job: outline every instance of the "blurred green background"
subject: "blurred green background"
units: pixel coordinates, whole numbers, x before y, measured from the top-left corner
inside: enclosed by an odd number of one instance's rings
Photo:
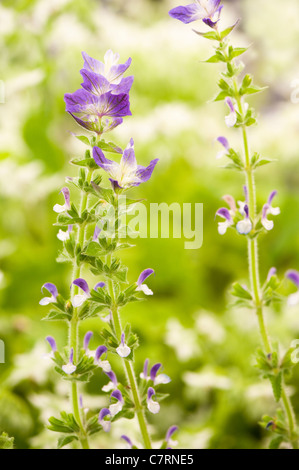
[[[123,63],[130,55],[134,61],[130,70],[135,76],[131,97],[132,115],[114,132],[113,139],[124,148],[133,136],[138,160],[144,165],[157,156],[160,160],[152,180],[133,194],[153,202],[200,202],[204,204],[204,243],[200,250],[185,250],[182,240],[141,239],[124,256],[133,282],[141,270],[149,266],[155,269],[156,277],[150,282],[155,295],[146,302],[131,304],[122,311],[124,319],[131,322],[140,338],[141,346],[137,353],[136,369],[141,370],[145,358],[161,362],[173,381],[162,390],[169,392],[159,415],[149,416],[153,436],[158,442],[171,424],[179,424],[178,446],[189,448],[259,448],[267,445],[269,435],[259,427],[258,421],[263,413],[271,414],[276,408],[268,383],[260,379],[254,367],[253,355],[259,343],[256,320],[252,311],[229,308],[229,287],[234,280],[247,281],[246,239],[230,233],[222,237],[218,235],[214,216],[224,194],[230,193],[241,200],[243,180],[240,174],[223,170],[215,158],[218,149],[214,139],[224,133],[237,148],[241,146],[239,134],[224,127],[224,104],[208,102],[217,92],[218,66],[200,63],[211,54],[210,45],[192,32],[191,28],[169,18],[168,10],[181,2],[170,0],[2,0],[0,7],[1,40],[0,77],[5,87],[5,103],[0,104],[0,336],[6,344],[6,364],[0,364],[0,430],[14,436],[17,448],[54,448],[58,437],[46,429],[47,418],[68,407],[68,389],[43,356],[48,350],[44,337],[49,334],[56,336],[59,346],[65,346],[66,326],[58,322],[48,323],[40,321],[47,311],[38,305],[41,285],[47,281],[55,282],[66,296],[70,280],[69,267],[54,262],[61,243],[56,239],[54,204],[60,201],[58,194],[66,175],[75,174],[67,161],[82,154],[84,146],[71,135],[79,129],[64,110],[63,93],[75,91],[80,86],[81,50],[100,60],[108,48],[120,53]],[[256,83],[270,88],[252,101],[259,113],[259,126],[250,130],[252,149],[278,162],[258,170],[258,202],[261,206],[272,189],[278,189],[281,214],[275,221],[275,228],[260,244],[261,275],[264,279],[270,266],[276,266],[282,277],[288,267],[299,268],[299,133],[299,105],[290,99],[299,75],[299,3],[295,0],[281,2],[250,0],[224,1],[223,24],[230,25],[239,17],[241,21],[233,38],[235,45],[252,45],[244,57],[247,72],[255,74]],[[285,350],[293,338],[299,338],[299,308],[288,309],[283,305],[266,313],[271,333]],[[135,422],[118,421],[109,435],[99,434],[93,444],[95,448],[120,447],[120,434],[129,434],[137,444],[140,440]],[[107,401],[100,388],[108,381],[99,372],[85,390],[85,406],[99,410]],[[288,386],[299,416],[298,367]],[[102,325],[100,319],[82,323],[82,335],[89,329],[99,332]],[[293,288],[284,281],[282,289],[287,293]],[[96,347],[100,340],[97,333],[91,346]],[[115,364],[115,370],[121,378],[123,373]]]

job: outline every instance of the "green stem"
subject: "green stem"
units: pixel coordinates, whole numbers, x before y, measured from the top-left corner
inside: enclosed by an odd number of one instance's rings
[[[80,442],[83,449],[88,449],[89,445],[86,433],[82,422],[79,405],[78,389],[78,385],[75,381],[71,383],[71,396],[73,412],[75,418],[80,428],[81,432]],[[78,309],[74,308],[72,320],[71,319],[69,330],[69,347],[73,349],[74,353],[74,362],[76,365],[78,358],[78,351],[79,347],[78,342],[78,328],[79,326]],[[85,237],[85,225],[80,225],[78,229],[77,235],[76,248],[79,244],[82,249]],[[87,209],[88,195],[86,192],[82,193],[81,192],[80,215]],[[72,277],[72,281],[77,278],[81,277],[81,265],[75,262],[73,268]],[[71,301],[74,297],[78,292],[78,287],[74,286]],[[92,171],[89,171],[87,178],[88,183],[90,183],[92,175]]]
[[[249,275],[250,275],[251,285],[254,296],[255,306],[259,327],[261,337],[264,348],[267,354],[272,353],[272,347],[270,339],[268,335],[263,312],[263,308],[260,290],[259,270],[258,247],[257,236],[254,239],[248,238]],[[251,166],[250,159],[250,155],[248,139],[246,126],[243,124],[242,131],[245,159],[245,164],[246,182],[248,190],[248,199],[249,215],[254,225],[255,224],[256,218],[256,194],[254,172]],[[288,420],[289,426],[289,434],[294,448],[297,448],[298,443],[292,437],[296,427],[295,417],[290,399],[289,398],[286,393],[284,383],[282,383],[282,399]],[[234,80],[234,85],[239,112],[243,117],[243,108],[241,98],[239,94],[236,80]]]
[[[139,425],[140,430],[144,443],[145,449],[152,449],[151,439],[147,428],[147,424],[143,409],[142,403],[139,394],[135,373],[132,361],[122,359],[122,361],[132,394]],[[113,323],[116,335],[119,341],[121,340],[122,329],[121,322],[118,309],[116,305],[111,309]],[[113,304],[115,304],[115,298],[113,281],[109,279],[108,284],[109,291],[112,299]],[[111,255],[106,258],[111,262]]]

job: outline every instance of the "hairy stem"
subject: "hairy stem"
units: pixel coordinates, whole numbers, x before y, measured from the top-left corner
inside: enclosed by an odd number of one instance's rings
[[[143,439],[144,445],[146,449],[152,449],[151,439],[147,428],[147,424],[143,409],[143,406],[139,394],[134,368],[132,361],[122,359],[122,361],[130,388],[131,390],[139,425],[140,431]],[[113,324],[115,331],[117,337],[120,343],[121,338],[122,330],[121,322],[119,314],[118,307],[115,305],[111,311]],[[113,304],[115,304],[115,299],[113,280],[108,281],[109,292],[112,299]],[[107,258],[111,263],[111,255]]]
[[[250,275],[251,286],[254,296],[255,308],[259,326],[260,333],[262,340],[263,346],[267,354],[272,353],[272,345],[267,330],[264,317],[262,301],[260,293],[259,267],[258,248],[258,242],[257,237],[253,239],[248,238],[249,275]],[[244,147],[245,163],[246,182],[248,190],[248,204],[250,217],[254,225],[256,218],[256,193],[254,173],[250,161],[250,153],[246,126],[243,124],[242,131],[243,143]],[[282,400],[288,420],[289,426],[289,432],[293,447],[297,448],[298,443],[292,439],[292,436],[296,427],[295,417],[291,402],[286,392],[284,383],[282,383]],[[241,99],[239,95],[236,80],[234,84],[239,113],[243,116],[243,107]]]
[[[80,442],[83,449],[88,449],[89,445],[86,433],[82,421],[80,412],[78,390],[78,386],[77,382],[71,382],[71,394],[73,413],[76,420],[80,428],[81,432]],[[70,323],[69,334],[69,345],[70,349],[73,348],[74,354],[74,362],[76,365],[78,358],[78,351],[79,347],[78,342],[78,328],[79,326],[78,309],[74,308],[72,319]],[[85,235],[85,225],[80,225],[78,229],[77,235],[76,248],[79,244],[82,249],[84,243]],[[87,207],[88,195],[86,192],[82,192],[81,194],[80,211],[81,215]],[[72,281],[77,278],[81,277],[81,265],[74,262],[72,274]],[[71,301],[78,292],[78,286],[73,287]],[[87,178],[89,184],[93,173],[89,170]]]

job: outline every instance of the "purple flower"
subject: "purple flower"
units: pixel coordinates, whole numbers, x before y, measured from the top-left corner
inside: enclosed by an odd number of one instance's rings
[[[53,358],[56,351],[57,351],[57,347],[56,342],[54,338],[50,336],[48,336],[47,335],[46,340],[49,344],[51,348],[52,352],[51,350],[50,357]]]
[[[102,134],[104,130],[101,121],[103,117],[107,117],[112,118],[112,123],[108,125],[114,127],[122,123],[122,117],[131,115],[129,98],[129,94],[123,94],[115,95],[110,92],[98,96],[83,89],[80,89],[71,94],[65,94],[64,98],[66,105],[66,111],[69,112],[79,125],[91,131]],[[107,128],[107,122],[105,122],[105,127]]]
[[[148,409],[151,413],[155,414],[159,413],[160,409],[160,407],[159,403],[153,400],[153,396],[155,396],[155,390],[151,387],[149,387],[147,393],[147,405]]]
[[[174,433],[178,430],[178,426],[171,426],[168,430],[166,434],[166,436],[165,440],[167,444],[167,448],[171,448],[173,446],[177,445],[177,442],[173,441],[172,442],[172,437]]]
[[[245,198],[245,202],[241,201],[238,201],[239,209],[240,214],[244,217],[245,215],[246,217],[245,206],[248,206],[249,200],[248,193],[248,189],[246,185],[243,186],[243,187]]]
[[[126,149],[124,151],[120,163],[112,161],[106,158],[103,152],[100,148],[96,147],[93,148],[93,157],[98,166],[108,173],[113,187],[125,189],[129,188],[133,186],[137,186],[149,180],[158,161],[157,159],[151,161],[148,167],[144,167],[137,164],[134,149],[134,142],[132,138]]]
[[[124,435],[122,435],[121,438],[127,443],[129,447],[128,448],[132,449],[134,446],[132,442],[128,436]]]
[[[232,101],[231,98],[227,97],[226,96],[225,101],[230,110],[230,114],[225,117],[225,121],[227,126],[230,127],[234,127],[237,121],[237,114]]]
[[[62,370],[68,375],[70,375],[74,373],[76,369],[76,367],[73,363],[73,361],[74,351],[72,347],[70,351],[69,361],[67,364],[62,366]]]
[[[96,225],[93,235],[93,236],[92,240],[95,241],[97,241],[100,233],[102,229]]]
[[[170,377],[165,374],[161,374],[157,375],[158,371],[162,366],[162,364],[160,363],[156,363],[151,369],[150,374],[150,378],[154,383],[154,385],[165,384],[169,383],[171,381]]]
[[[88,70],[82,69],[80,72],[83,78],[83,82],[81,85],[85,90],[95,95],[99,96],[106,93],[110,92],[114,95],[125,94],[129,94],[131,88],[134,80],[134,76],[127,77],[122,79],[120,83],[116,85],[111,83],[103,76]]]
[[[120,345],[116,349],[116,351],[119,356],[124,358],[130,355],[131,351],[131,349],[125,342],[125,335],[123,332],[121,335],[121,341]]]
[[[146,359],[144,363],[143,373],[142,371],[140,374],[140,378],[144,380],[148,380],[149,376],[148,378],[148,371],[149,359]]]
[[[86,52],[81,52],[84,60],[84,70],[98,74],[104,77],[111,84],[117,85],[121,83],[123,75],[131,64],[132,60],[130,57],[125,64],[118,64],[119,58],[120,58],[119,54],[114,54],[112,50],[108,50],[104,57],[104,63],[90,57]]]
[[[109,371],[111,372],[105,372],[105,374],[109,377],[110,381],[109,383],[102,388],[102,391],[107,392],[111,391],[112,390],[117,389],[118,385],[117,377],[113,371]]]
[[[44,288],[51,294],[51,297],[45,297],[40,300],[39,304],[43,306],[47,305],[51,303],[55,303],[57,302],[58,292],[57,287],[52,283],[45,283],[42,287],[42,292]]]
[[[109,406],[109,410],[111,414],[112,417],[119,413],[122,409],[123,408],[124,400],[120,391],[118,390],[114,390],[111,394],[111,401],[113,398],[113,403]]]
[[[61,205],[60,204],[56,204],[53,208],[53,210],[57,213],[61,213],[66,211],[70,209],[71,208],[70,203],[70,193],[68,188],[67,187],[63,187],[60,192],[61,193],[63,194],[65,200],[65,204]]]
[[[210,27],[214,28],[220,17],[221,10],[223,6],[220,6],[221,0],[195,0],[195,2],[191,4],[184,6],[180,6],[173,9],[168,14],[173,18],[183,22],[185,24],[193,22],[197,20],[201,20],[205,22]]]
[[[216,213],[216,217],[217,215],[221,217],[226,220],[223,222],[219,222],[218,225],[218,231],[220,235],[224,235],[229,227],[233,225],[233,220],[231,216],[230,211],[226,208],[220,208]]]
[[[286,276],[297,288],[297,292],[292,294],[288,297],[288,305],[290,306],[294,306],[298,304],[299,304],[299,272],[295,270],[290,270],[286,272]]]
[[[95,354],[95,362],[98,366],[102,368],[102,370],[106,373],[110,373],[111,371],[111,366],[108,360],[101,360],[102,355],[106,353],[107,353],[107,347],[103,345],[97,348]]]
[[[218,152],[216,159],[220,159],[224,156],[227,155],[230,149],[230,146],[228,140],[224,137],[221,136],[217,138],[217,141],[222,145],[224,149]]]
[[[144,282],[150,275],[154,273],[154,270],[150,268],[148,268],[141,272],[141,273],[137,281],[137,286],[136,291],[141,291],[146,295],[153,295],[153,291],[150,289],[148,287]]]
[[[277,191],[272,191],[269,197],[267,202],[263,207],[262,214],[262,218],[261,222],[264,228],[268,231],[272,230],[274,226],[274,222],[272,220],[268,220],[267,218],[268,214],[275,215],[279,215],[280,213],[280,209],[281,208],[277,207],[276,208],[272,207],[272,202],[277,193]]]
[[[246,203],[244,207],[244,212],[245,216],[244,219],[238,222],[236,228],[239,234],[246,235],[250,233],[252,229],[252,223],[249,217],[249,211],[248,206]]]
[[[89,287],[87,283],[84,279],[80,278],[78,278],[72,282],[72,284],[80,288],[83,292],[83,294],[79,294],[75,295],[72,303],[75,308],[80,307],[86,300],[90,298],[90,291]],[[105,284],[104,282],[100,282],[95,285],[94,290],[97,290],[98,288],[102,288],[106,285]]]
[[[93,335],[93,332],[92,331],[88,331],[85,335],[84,337],[83,346],[84,349],[87,354],[89,349],[89,344],[91,339]]]
[[[277,271],[278,270],[274,267],[272,267],[269,271],[267,277],[267,282],[269,282],[272,277],[276,275]]]
[[[100,411],[99,415],[98,420],[100,424],[105,432],[109,432],[111,428],[111,423],[109,418],[111,417],[111,414],[109,410],[110,409],[104,408]]]

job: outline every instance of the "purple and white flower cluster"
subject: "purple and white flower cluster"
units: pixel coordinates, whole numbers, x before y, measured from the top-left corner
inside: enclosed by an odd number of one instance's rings
[[[119,64],[119,54],[115,54],[110,50],[106,52],[103,63],[94,59],[84,52],[82,54],[84,61],[84,65],[80,72],[83,78],[82,88],[70,94],[65,94],[66,111],[74,118],[79,125],[90,131],[95,132],[100,135],[113,129],[123,122],[123,117],[131,115],[130,107],[129,94],[134,78],[133,76],[123,77],[130,65],[132,61],[130,57],[124,64]]]

